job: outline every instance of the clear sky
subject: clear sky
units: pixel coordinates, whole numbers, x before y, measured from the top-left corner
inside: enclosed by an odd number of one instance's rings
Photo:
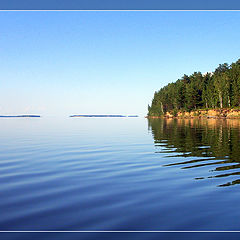
[[[147,105],[151,103],[154,92],[168,83],[173,82],[185,74],[191,74],[195,71],[207,72],[212,71],[221,63],[233,63],[240,57],[240,47],[239,43],[240,35],[240,12],[216,11],[138,11],[78,11],[74,12],[62,11],[58,12],[54,11],[16,11],[12,12],[0,12],[0,114],[24,114],[28,113],[46,115],[95,114],[132,114],[145,115],[147,111]]]

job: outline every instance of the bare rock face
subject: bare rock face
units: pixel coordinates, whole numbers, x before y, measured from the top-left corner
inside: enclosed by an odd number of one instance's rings
[[[172,118],[174,117],[173,114],[169,113],[171,112],[166,112],[165,117]]]
[[[161,117],[154,116],[148,117],[151,118],[160,118],[164,117],[169,118],[210,118],[208,119],[215,118],[223,118],[240,119],[240,110],[236,109],[230,109],[224,108],[226,109],[217,109],[201,110],[197,110],[189,112],[181,111],[177,112],[177,114],[173,114],[172,112],[166,112],[166,114],[165,115]]]
[[[210,118],[215,117],[219,117],[220,115],[220,110],[208,110],[207,113],[207,117]]]
[[[232,109],[226,113],[226,117],[229,118],[240,118],[240,110]]]

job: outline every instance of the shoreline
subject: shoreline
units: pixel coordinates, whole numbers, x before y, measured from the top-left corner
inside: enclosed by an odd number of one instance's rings
[[[0,118],[33,118],[38,117],[38,118],[42,116],[39,115],[0,115]]]
[[[198,118],[198,119],[202,118],[207,119],[240,119],[240,110],[238,109],[228,109],[224,108],[226,109],[215,109],[201,110],[197,110],[188,112],[184,111],[180,111],[174,114],[172,113],[174,112],[166,112],[164,115],[160,116],[147,116],[144,118],[149,118],[153,119],[160,118],[168,118],[185,119]]]

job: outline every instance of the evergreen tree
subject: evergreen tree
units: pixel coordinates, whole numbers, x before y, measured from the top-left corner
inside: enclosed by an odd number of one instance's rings
[[[240,59],[230,65],[226,64],[228,63],[220,64],[213,73],[207,73],[203,75],[201,72],[195,72],[189,76],[185,74],[181,79],[179,79],[174,83],[170,83],[155,93],[151,106],[148,106],[148,116],[161,116],[167,112],[186,111],[190,111],[195,109],[208,108],[221,108],[240,107]]]

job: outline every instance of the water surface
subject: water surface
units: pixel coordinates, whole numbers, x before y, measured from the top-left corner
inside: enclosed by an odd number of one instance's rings
[[[140,230],[240,230],[240,224],[238,220],[240,216],[239,198],[240,176],[240,150],[239,146],[240,134],[240,120],[172,120],[133,118],[38,118],[34,119],[1,119],[0,128],[0,172],[0,213],[0,230]]]

